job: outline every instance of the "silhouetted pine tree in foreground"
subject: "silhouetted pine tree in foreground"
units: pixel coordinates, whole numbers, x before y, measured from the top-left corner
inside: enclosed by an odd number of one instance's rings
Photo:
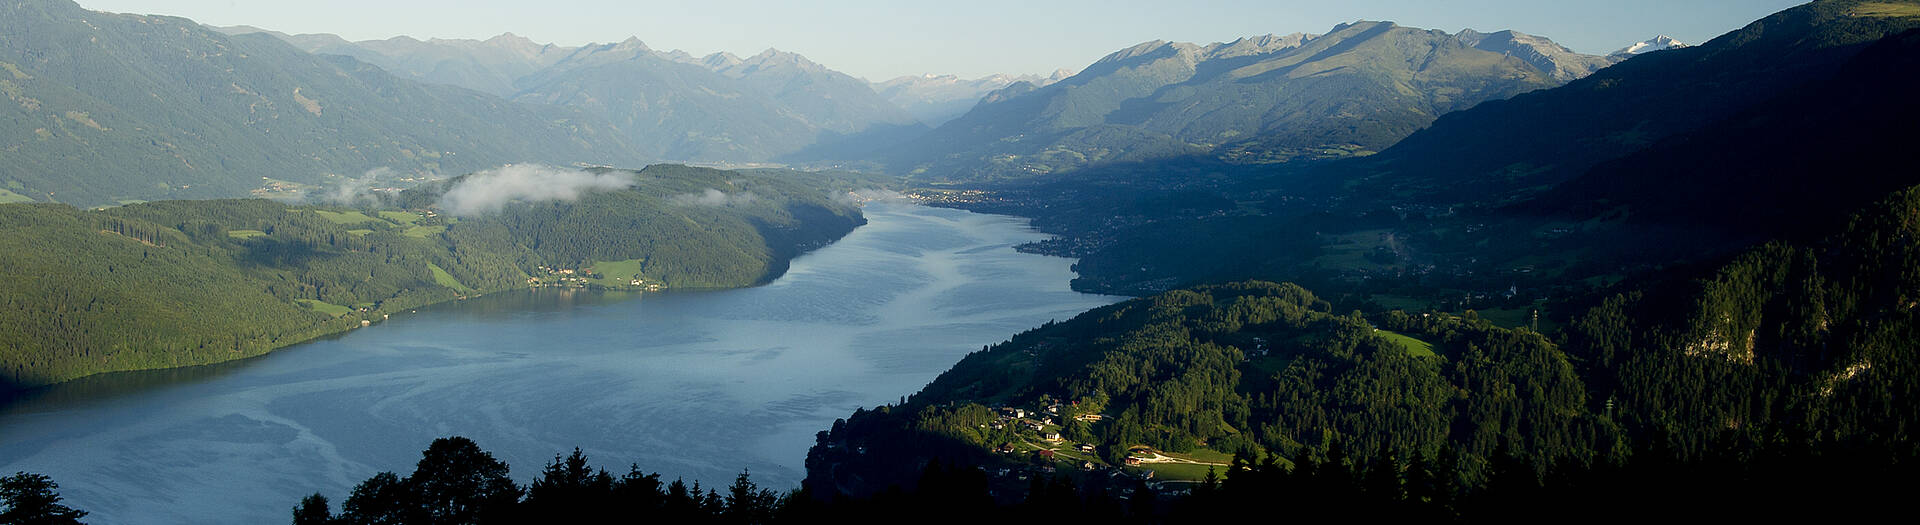
[[[1244,516],[1271,516],[1294,520],[1415,520],[1422,523],[1618,522],[1627,520],[1704,518],[1766,521],[1861,518],[1901,505],[1916,487],[1916,458],[1861,443],[1781,446],[1765,450],[1734,450],[1710,458],[1681,460],[1660,444],[1643,445],[1625,462],[1564,463],[1544,468],[1501,454],[1493,460],[1485,482],[1468,486],[1455,482],[1460,455],[1444,448],[1436,457],[1384,447],[1368,457],[1348,456],[1335,446],[1324,455],[1300,454],[1287,466],[1279,457],[1239,455],[1228,468],[1192,485],[1189,495],[1161,494],[1143,482],[1109,484],[1097,477],[1034,477],[1023,494],[995,494],[981,468],[929,461],[914,488],[898,487],[861,499],[796,490],[783,494],[757,486],[744,470],[723,493],[679,480],[665,483],[635,466],[619,477],[592,467],[581,450],[554,460],[525,488],[509,479],[507,466],[464,437],[434,440],[410,476],[381,472],[355,486],[336,515],[323,494],[306,496],[291,510],[294,525],[573,523],[691,523],[702,524],[837,523],[1199,523]],[[0,524],[75,524],[87,513],[61,505],[56,483],[42,475],[18,473],[0,480]]]
[[[60,503],[62,498],[57,494],[58,484],[43,475],[20,472],[0,479],[0,524],[9,525],[44,524],[48,525],[81,523],[78,519],[85,516],[87,512],[70,508]]]

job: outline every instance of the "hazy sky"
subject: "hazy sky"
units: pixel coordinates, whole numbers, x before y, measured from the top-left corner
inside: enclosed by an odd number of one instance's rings
[[[1337,23],[1362,19],[1394,21],[1402,25],[1456,31],[1467,27],[1486,32],[1508,29],[1547,36],[1577,51],[1600,54],[1661,33],[1695,44],[1802,1],[1789,0],[1621,0],[1599,1],[1533,0],[975,0],[915,1],[850,0],[805,2],[774,0],[326,0],[78,0],[81,5],[96,10],[184,16],[209,25],[250,25],[291,33],[335,33],[352,40],[381,39],[403,34],[420,38],[484,38],[510,31],[537,41],[571,45],[639,37],[654,49],[682,49],[698,55],[725,50],[744,56],[772,47],[797,52],[830,67],[875,81],[908,74],[936,73],[975,77],[993,73],[1044,73],[1062,67],[1077,70],[1108,53],[1144,41],[1159,39],[1205,43],[1270,33],[1323,33]]]

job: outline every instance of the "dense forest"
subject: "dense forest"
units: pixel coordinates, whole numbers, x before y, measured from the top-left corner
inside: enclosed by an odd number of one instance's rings
[[[746,173],[662,165],[635,172],[603,170],[598,174],[625,180],[625,189],[584,193],[578,199],[512,203],[495,213],[460,218],[439,207],[439,198],[466,179],[412,190],[375,207],[295,206],[264,200],[162,201],[88,211],[57,204],[0,205],[0,263],[12,276],[0,288],[0,390],[47,384],[101,372],[173,367],[231,360],[356,327],[421,306],[530,285],[683,288],[737,287],[761,283],[782,273],[789,258],[842,236],[862,222],[857,210],[830,194],[827,177],[783,172]]]
[[[1792,494],[1877,490],[1920,457],[1910,434],[1920,415],[1905,399],[1915,395],[1913,341],[1920,266],[1919,187],[1901,191],[1855,215],[1839,231],[1814,242],[1760,245],[1720,266],[1625,283],[1556,333],[1496,326],[1476,315],[1394,310],[1341,313],[1297,285],[1248,282],[1182,289],[1097,309],[974,353],[904,403],[857,413],[822,434],[809,456],[809,491],[866,496],[913,485],[929,462],[982,466],[996,485],[1053,472],[1072,472],[1084,484],[1095,478],[1209,482],[1224,475],[1232,486],[1342,488],[1415,505],[1409,511],[1490,518],[1509,512],[1470,507],[1476,501],[1517,497],[1590,499],[1596,491],[1623,496],[1654,492],[1622,486],[1719,482],[1712,492],[1742,502]],[[1204,478],[1159,464],[1165,457],[1212,465]],[[1229,498],[1188,483],[1163,483],[1200,498]],[[1326,474],[1314,466],[1343,465],[1349,474]],[[1235,497],[1248,506],[1261,501],[1258,492]]]

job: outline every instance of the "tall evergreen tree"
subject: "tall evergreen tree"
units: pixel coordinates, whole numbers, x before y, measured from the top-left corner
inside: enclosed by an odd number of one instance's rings
[[[78,524],[87,512],[70,508],[59,502],[63,499],[57,492],[58,485],[47,476],[24,472],[17,473],[0,479],[0,525],[51,525]]]
[[[414,472],[407,480],[417,492],[418,502],[429,521],[436,524],[473,524],[498,523],[510,519],[514,504],[519,502],[523,490],[509,478],[509,468],[469,439],[456,436],[435,440],[424,453]]]
[[[323,494],[315,493],[302,499],[298,506],[293,509],[293,525],[331,525],[334,521],[328,500]]]

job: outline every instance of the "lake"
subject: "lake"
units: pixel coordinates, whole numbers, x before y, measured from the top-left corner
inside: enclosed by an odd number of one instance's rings
[[[0,408],[0,473],[27,471],[52,476],[70,505],[90,512],[94,523],[286,523],[299,497],[321,491],[338,506],[353,485],[381,470],[407,475],[431,439],[465,435],[511,465],[515,480],[529,483],[554,456],[581,447],[595,465],[621,475],[629,465],[721,489],[745,468],[763,486],[784,490],[798,485],[812,436],[856,408],[891,403],[917,390],[968,353],[1030,328],[1120,299],[1070,291],[1071,260],[1015,252],[1012,246],[1044,238],[1023,219],[901,204],[876,204],[864,210],[870,222],[836,243],[795,259],[788,274],[763,287],[707,292],[632,293],[548,290],[504,293],[397,315],[387,322],[240,362],[185,369],[100,376],[53,387]]]

